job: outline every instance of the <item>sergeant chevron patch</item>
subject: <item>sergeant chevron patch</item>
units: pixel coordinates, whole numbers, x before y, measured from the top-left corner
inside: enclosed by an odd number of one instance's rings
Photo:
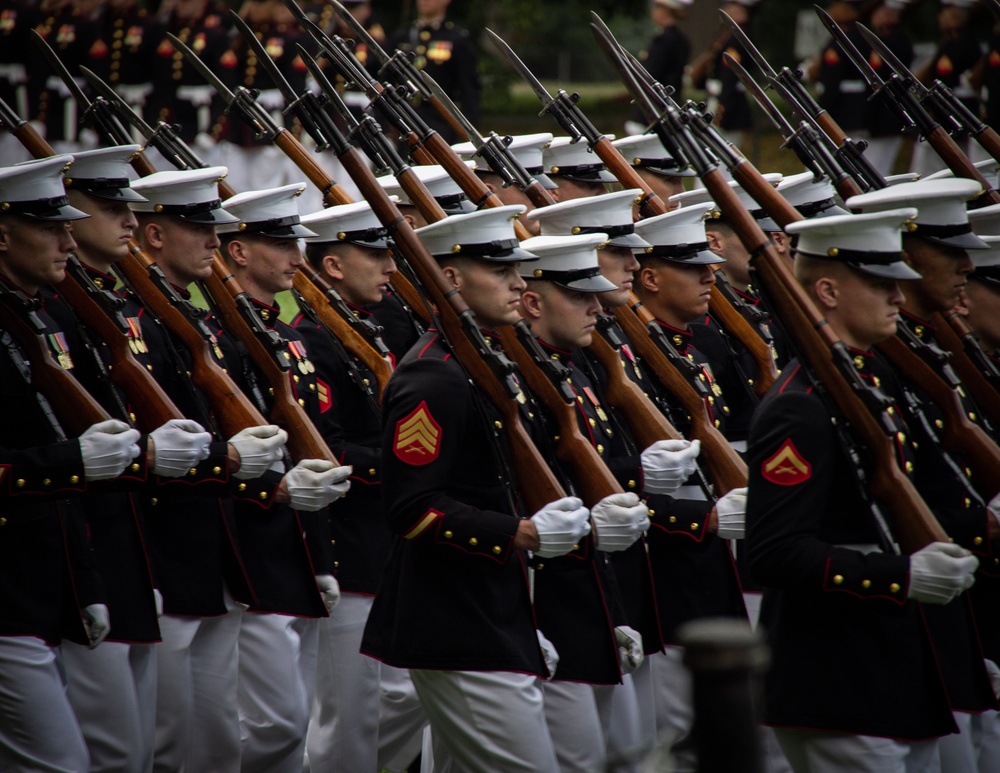
[[[792,486],[805,482],[811,477],[812,466],[798,452],[790,437],[782,445],[775,454],[763,462],[761,472],[765,479],[777,485]]]
[[[440,450],[441,428],[429,412],[426,401],[422,401],[416,409],[397,423],[393,447],[396,455],[401,461],[414,466],[422,466],[430,463],[437,459]]]

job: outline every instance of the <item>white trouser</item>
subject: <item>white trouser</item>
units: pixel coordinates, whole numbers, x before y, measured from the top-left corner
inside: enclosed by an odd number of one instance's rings
[[[38,638],[26,636],[22,637],[0,637],[0,771],[44,771],[48,773],[86,773],[89,768],[89,757],[82,733],[67,697],[56,650]]]
[[[356,184],[344,168],[337,156],[331,151],[325,151],[319,154],[312,154],[315,161],[324,169],[352,200],[359,201],[363,198]],[[319,188],[310,182],[299,200],[299,210],[303,215],[319,211],[324,208],[323,195]],[[295,180],[301,180],[305,179],[301,171]],[[309,143],[311,153],[312,143]],[[362,158],[367,160],[362,153]],[[370,161],[366,165],[371,166]]]
[[[238,697],[241,744],[241,772],[246,773],[301,773],[309,716],[311,689],[314,680],[318,631],[316,620],[276,614],[245,612],[242,616],[239,637],[239,674]]]
[[[553,681],[543,683],[545,717],[561,773],[603,773],[606,769],[606,744],[593,686],[585,683]]]
[[[157,646],[157,702],[154,771],[211,771],[215,773],[234,773],[240,769],[240,727],[237,695],[238,673],[238,644],[242,609],[233,603],[231,610],[222,616],[200,618],[165,614],[160,619],[162,643]]]
[[[978,756],[978,773],[993,773],[1000,770],[1000,712],[990,710],[972,717],[972,724],[979,739]]]
[[[939,762],[937,739],[918,742],[905,742],[887,738],[776,728],[775,733],[795,773],[953,773],[948,769],[942,769]]]
[[[156,656],[153,644],[126,643],[105,641],[94,650],[66,641],[61,646],[69,699],[79,722],[89,750],[92,773],[103,771],[110,773],[143,773],[152,769],[155,730],[156,688]]]
[[[939,739],[939,751],[941,763],[941,770],[945,773],[977,773],[977,751],[981,727],[978,723],[973,728],[973,715],[960,712],[953,712],[953,717],[959,729],[958,733],[947,735]]]
[[[509,672],[483,672],[411,670],[411,677],[433,729],[433,754],[436,773],[555,773],[558,769],[554,748],[546,725],[542,690],[537,679],[531,675]]]
[[[408,670],[380,663],[379,707],[378,770],[405,771],[421,751],[423,730],[427,725],[427,716],[417,694]]]
[[[624,674],[622,685],[594,685],[593,689],[606,743],[607,769],[616,773],[629,773],[638,769],[638,763],[653,747],[655,740],[655,718],[651,700],[646,701],[644,706],[640,701],[632,674]],[[646,668],[644,660],[642,668]]]
[[[655,653],[649,657],[654,694],[658,742],[670,749],[675,761],[675,772],[680,773],[690,773],[695,770],[696,762],[691,731],[694,719],[691,674],[682,663],[683,651],[681,647],[667,645],[663,653]]]
[[[314,695],[308,729],[307,745],[310,770],[319,773],[376,773],[377,757],[379,721],[379,662],[360,654],[359,649],[364,628],[372,601],[371,597],[345,593],[328,618],[319,620],[319,646]]]

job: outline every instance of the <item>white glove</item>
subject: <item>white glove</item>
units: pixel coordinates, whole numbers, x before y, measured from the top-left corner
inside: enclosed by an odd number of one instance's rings
[[[291,508],[311,512],[319,510],[345,495],[350,487],[350,483],[347,479],[354,469],[350,466],[335,467],[330,461],[315,459],[307,459],[301,461],[285,475]]]
[[[167,477],[177,477],[185,475],[189,470],[208,457],[210,452],[211,435],[195,421],[183,419],[173,419],[150,433],[149,438],[153,443],[154,459],[153,472],[157,475]]]
[[[137,442],[140,436],[138,430],[132,429],[124,422],[112,419],[100,422],[90,427],[80,436],[79,441],[87,482],[117,478],[140,452]]]
[[[745,520],[748,487],[734,488],[718,500],[715,507],[717,515],[718,525],[717,535],[721,538],[728,539],[742,539],[745,534]]]
[[[641,453],[640,458],[644,476],[644,492],[650,494],[673,494],[696,471],[696,460],[700,452],[700,440],[662,440],[654,443]]]
[[[315,575],[315,580],[329,615],[340,601],[341,593],[339,584],[334,576],[327,574]]]
[[[233,475],[240,479],[251,479],[259,477],[276,462],[282,460],[282,448],[287,440],[287,432],[274,425],[248,427],[232,437],[228,442],[233,447],[240,459],[240,469]]]
[[[590,533],[589,510],[583,506],[582,501],[575,497],[565,497],[546,505],[531,517],[539,536],[540,546],[535,552],[538,556],[548,558],[560,556],[570,552],[584,536]]]
[[[551,641],[550,642],[538,628],[536,630],[538,641],[548,673],[548,677],[544,681],[551,681],[555,675],[559,660],[559,655]]]
[[[161,617],[163,614],[164,606],[163,597],[161,591],[155,588],[153,590],[155,607],[157,618]]]
[[[908,598],[928,603],[945,604],[951,601],[974,584],[974,572],[978,567],[978,559],[967,550],[955,544],[940,542],[933,542],[910,556],[910,578]]]
[[[619,626],[614,629],[619,655],[620,666],[623,674],[631,674],[641,666],[644,660],[644,653],[641,634],[628,626]]]
[[[986,668],[990,682],[992,688],[996,697],[1000,699],[1000,669],[995,662],[989,659],[984,659],[984,664]]]
[[[628,492],[609,495],[596,504],[591,510],[591,520],[594,530],[597,548],[603,551],[610,552],[622,551],[631,546],[640,536],[648,531],[650,525],[648,508],[635,493]]]
[[[89,643],[89,648],[94,649],[101,643],[108,634],[110,630],[108,606],[101,604],[93,604],[81,609],[81,616]]]
[[[988,511],[990,512],[1000,525],[1000,493],[999,493],[990,500],[987,506]]]

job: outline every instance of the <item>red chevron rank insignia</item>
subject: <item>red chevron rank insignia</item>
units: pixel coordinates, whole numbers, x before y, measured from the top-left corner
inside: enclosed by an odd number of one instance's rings
[[[316,383],[320,412],[323,413],[327,412],[332,406],[332,393],[328,384],[317,378]]]
[[[433,462],[439,455],[441,435],[441,428],[431,415],[424,400],[416,409],[397,423],[393,445],[395,454],[401,461],[414,466],[422,466]]]
[[[775,454],[763,462],[761,471],[764,478],[774,484],[785,486],[793,486],[807,481],[811,476],[812,466],[802,457],[789,437],[782,445]]]

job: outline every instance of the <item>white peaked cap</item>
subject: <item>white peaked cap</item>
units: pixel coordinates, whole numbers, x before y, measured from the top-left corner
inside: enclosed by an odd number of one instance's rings
[[[429,252],[438,258],[452,255],[475,258],[495,262],[509,262],[537,260],[533,254],[521,248],[514,229],[514,221],[526,208],[521,205],[509,205],[492,208],[487,208],[466,214],[452,216],[435,222],[416,230]]]
[[[602,161],[590,148],[587,141],[583,138],[575,142],[567,136],[554,137],[543,150],[543,160],[544,172],[548,174],[556,174],[570,179],[588,182],[613,183],[618,180],[605,169]],[[613,139],[615,135],[604,135],[609,139]]]
[[[919,212],[909,229],[911,233],[943,245],[966,249],[985,249],[985,243],[973,233],[966,209],[966,202],[982,193],[982,189],[977,181],[962,178],[925,180],[901,184],[851,197],[845,203],[852,211],[875,212],[910,206],[917,207]]]
[[[531,210],[525,217],[540,223],[542,235],[555,236],[600,232],[607,234],[610,245],[636,249],[646,247],[647,243],[635,234],[632,206],[636,199],[642,196],[641,189],[631,189],[571,200]]]
[[[226,211],[238,218],[240,222],[221,225],[218,229],[219,234],[237,233],[258,234],[275,238],[304,238],[313,236],[314,232],[300,225],[300,219],[297,198],[306,190],[306,182],[300,182],[275,188],[241,192],[226,200],[225,205]]]
[[[63,174],[73,162],[73,156],[64,154],[26,162],[6,167],[0,167],[0,214],[15,214],[34,219],[63,221],[87,218],[88,214],[68,204],[63,182]]]
[[[537,256],[538,260],[520,269],[521,277],[549,281],[571,290],[582,292],[605,292],[618,289],[616,285],[601,275],[597,248],[609,238],[602,233],[590,233],[576,236],[539,236],[524,240],[522,247]]]
[[[552,190],[557,187],[543,172],[543,149],[553,138],[552,133],[535,133],[523,135],[514,135],[509,137],[508,151],[514,156],[524,169],[544,187]],[[452,146],[453,150],[466,161],[474,162],[474,171],[485,172],[491,171],[483,158],[477,155],[477,148],[470,142],[457,144]]]
[[[822,177],[818,179],[809,171],[798,174],[784,177],[777,187],[777,191],[806,218],[819,217],[848,214],[846,210],[835,204],[836,191],[828,178]]]
[[[914,182],[921,179],[921,175],[916,172],[906,172],[887,176],[884,179],[888,187],[890,187],[904,183],[910,182]]]
[[[740,202],[757,221],[762,230],[770,232],[782,230],[761,208],[759,204],[735,181],[730,180],[728,184],[733,190]],[[682,207],[713,201],[710,192],[704,188],[700,188],[672,195],[668,200]],[[782,181],[783,177],[780,173],[767,173],[762,175],[765,181],[775,187]]]
[[[657,257],[674,262],[689,264],[713,264],[726,262],[720,256],[709,250],[705,228],[705,219],[712,210],[713,205],[709,202],[694,204],[654,217],[638,221],[636,225],[636,232],[652,245],[642,250],[634,250],[635,255],[641,258],[646,256]]]
[[[339,243],[352,243],[377,249],[388,249],[388,231],[383,226],[367,201],[359,201],[353,203],[331,207],[303,216],[300,221],[316,234],[306,242]],[[390,199],[395,203],[399,200],[394,196]]]
[[[66,190],[77,190],[96,197],[127,202],[136,201],[145,201],[144,197],[132,190],[130,186],[130,178],[134,176],[130,163],[134,155],[142,150],[141,146],[133,144],[102,148],[75,153],[71,173],[67,173],[63,180]]]
[[[415,165],[410,168],[448,215],[475,212],[475,205],[468,200],[461,188],[451,177],[442,165]],[[388,175],[376,179],[387,193],[398,197],[400,203],[404,205],[412,205],[404,189],[394,176]],[[474,163],[466,162],[470,169],[474,168]]]
[[[991,158],[973,163],[974,165],[984,176],[992,174],[995,175],[1000,169],[1000,162]],[[955,173],[949,168],[945,168],[925,176],[924,175],[923,180],[933,180],[955,178]]]
[[[679,163],[667,150],[658,136],[654,133],[633,135],[614,140],[612,143],[633,167],[644,168],[656,174],[664,176],[687,177],[697,177],[697,172],[688,166],[681,170],[677,168]]]
[[[979,236],[985,239],[986,236],[1000,235],[1000,204],[994,204],[968,211],[967,215],[974,232]]]
[[[852,214],[798,221],[787,225],[786,230],[789,234],[798,236],[795,252],[814,257],[836,260],[871,275],[898,280],[917,279],[921,276],[904,262],[902,252],[902,234],[917,215],[917,211],[913,206],[857,215]]]
[[[231,215],[221,208],[218,184],[229,172],[224,165],[199,169],[158,172],[139,179],[131,187],[146,198],[146,202],[134,202],[129,205],[134,212],[170,215],[189,222],[222,224],[238,222],[238,218]]]
[[[975,273],[984,268],[993,268],[998,269],[990,274],[995,275],[994,281],[1000,278],[1000,235],[988,235],[982,237],[984,242],[988,245],[987,249],[977,251],[971,254],[971,258],[975,267]]]

